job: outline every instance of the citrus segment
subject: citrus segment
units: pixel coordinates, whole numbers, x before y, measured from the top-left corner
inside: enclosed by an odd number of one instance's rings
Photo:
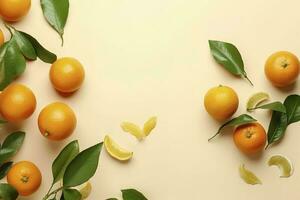
[[[121,124],[121,128],[124,129],[122,130],[129,133],[137,138],[137,139],[142,140],[145,136],[143,132],[139,126],[133,123],[129,122],[124,122]]]
[[[280,177],[290,177],[292,175],[293,171],[293,169],[291,161],[285,157],[280,155],[275,155],[271,157],[270,157],[268,161],[268,165],[271,166],[276,166],[280,169],[280,173],[281,173]]]
[[[247,111],[249,111],[253,110],[256,106],[265,101],[269,99],[269,95],[267,93],[263,92],[259,92],[254,94],[248,99],[247,104]]]
[[[106,149],[109,154],[109,155],[118,160],[122,161],[126,161],[132,158],[133,154],[133,152],[128,151],[121,147],[114,141],[112,139],[110,136],[106,135],[104,139],[104,145]]]
[[[146,121],[143,128],[143,132],[145,136],[148,136],[151,132],[156,126],[157,122],[157,117],[151,117],[150,119]]]
[[[258,184],[262,184],[262,183],[256,175],[252,172],[247,169],[246,169],[244,164],[242,164],[239,168],[239,173],[241,178],[248,184],[254,185]]]

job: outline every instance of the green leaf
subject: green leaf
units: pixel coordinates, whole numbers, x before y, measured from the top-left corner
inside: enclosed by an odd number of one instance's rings
[[[123,200],[147,200],[147,198],[140,192],[134,189],[123,189],[125,190],[121,190],[122,194]]]
[[[81,200],[81,196],[80,192],[75,189],[65,189],[64,188],[63,193],[64,200]]]
[[[77,140],[75,140],[68,144],[59,154],[54,161],[52,165],[53,183],[55,183],[59,181],[63,176],[67,167],[72,160],[78,155],[79,151],[79,145]]]
[[[285,99],[284,104],[286,108],[287,114],[287,118],[288,124],[291,124],[300,121],[300,96],[298,95],[290,95]]]
[[[209,141],[221,133],[221,130],[226,127],[233,126],[238,126],[250,123],[257,121],[257,120],[252,117],[251,116],[246,114],[243,114],[239,116],[230,120],[222,125],[218,130],[217,133],[210,138],[209,137]]]
[[[15,150],[11,149],[0,149],[0,164],[3,163],[8,160],[15,154]]]
[[[69,0],[41,0],[41,5],[43,12],[44,16],[49,24],[57,31],[60,36],[62,40],[62,44],[63,44],[63,40],[64,28],[66,24],[68,16],[69,10]]]
[[[18,196],[18,194],[17,190],[10,185],[5,183],[1,183],[0,186],[0,199],[7,200],[16,200]]]
[[[275,102],[274,102],[262,105],[254,108],[255,109],[266,109],[274,111],[283,112],[281,113],[286,113],[286,109],[285,107],[281,102],[277,101]]]
[[[3,179],[7,174],[10,169],[11,169],[13,162],[7,162],[3,164],[0,166],[0,179]]]
[[[71,162],[68,166],[65,172],[63,179],[63,186],[66,187],[73,187],[82,184],[87,181],[94,175],[96,171],[98,166],[99,158],[103,143],[100,143],[87,149],[79,153]]]
[[[22,53],[27,59],[32,60],[36,60],[37,57],[36,52],[30,41],[19,32],[17,31],[15,31],[13,36],[12,39],[13,41],[14,39],[16,43]]]
[[[18,152],[22,145],[25,137],[25,132],[19,131],[12,133],[8,136],[7,136],[2,145],[2,149],[10,149],[14,150],[14,154],[16,154]]]
[[[110,199],[105,199],[108,200],[119,200],[116,198],[108,198]]]
[[[35,38],[28,34],[20,31],[19,33],[21,34],[29,40],[34,48],[38,57],[44,62],[49,63],[51,64],[57,60],[57,56],[53,53],[44,48]]]
[[[0,90],[2,90],[13,81],[13,80],[24,72],[26,66],[26,62],[24,57],[20,51],[15,41],[14,40],[10,40],[10,41],[6,43],[2,50],[0,58]]]
[[[236,47],[233,44],[225,42],[213,40],[209,40],[209,44],[211,52],[215,60],[220,64],[228,71],[233,74],[239,76],[246,78],[250,83],[252,86],[253,84],[252,83],[247,76],[247,74],[244,69],[244,64],[240,53]]]
[[[266,148],[273,143],[280,140],[284,135],[287,127],[288,126],[287,115],[286,113],[275,111],[273,111],[271,120],[269,126],[267,135],[268,137],[268,144],[266,147]]]

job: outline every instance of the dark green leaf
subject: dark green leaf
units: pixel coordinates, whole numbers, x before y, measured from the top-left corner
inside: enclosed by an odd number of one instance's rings
[[[233,44],[225,42],[212,40],[209,40],[209,44],[211,52],[215,60],[220,64],[228,71],[235,75],[241,76],[245,78],[253,85],[251,81],[248,78],[246,73],[244,69],[244,64],[240,53],[236,47]]]
[[[38,57],[43,61],[50,64],[56,61],[57,60],[57,56],[43,47],[35,38],[28,34],[20,31],[20,35],[21,34],[29,40],[34,48]]]
[[[4,124],[8,122],[7,121],[2,119],[0,119],[0,124]]]
[[[108,198],[110,199],[105,199],[108,200],[119,200],[116,198]]]
[[[252,117],[251,116],[246,114],[243,114],[237,117],[232,119],[224,124],[220,127],[215,135],[210,138],[209,137],[209,141],[215,137],[219,134],[220,134],[220,133],[223,128],[231,126],[231,127],[236,126],[238,126],[250,123],[257,121],[257,120]]]
[[[72,160],[78,155],[79,151],[79,145],[77,140],[75,140],[68,144],[60,153],[54,161],[52,165],[53,183],[55,183],[59,181],[63,176],[67,167]]]
[[[15,188],[14,188],[8,184],[2,183],[0,185],[0,199],[7,200],[16,200],[18,196],[18,193]]]
[[[24,72],[26,66],[26,62],[24,57],[21,53],[17,45],[14,40],[9,40],[11,41],[7,42],[3,49],[4,52],[0,52],[3,55],[2,60],[0,55],[0,90],[2,90],[13,81],[13,80]]]
[[[13,41],[14,39],[16,43],[22,53],[27,59],[32,60],[36,60],[37,57],[36,52],[30,41],[19,32],[17,31],[15,31],[13,36],[12,39]]]
[[[269,109],[269,110],[281,112],[286,113],[286,109],[284,105],[281,102],[277,101],[275,102],[274,102],[262,105],[255,108],[253,109],[259,109],[257,108],[264,109]]]
[[[288,126],[287,119],[287,114],[282,112],[273,111],[271,120],[269,126],[267,136],[268,134],[268,144],[266,148],[271,144],[275,142],[280,140],[284,135],[287,127]]]
[[[15,152],[15,150],[11,149],[0,149],[0,164],[3,163],[8,160],[13,156],[14,156]]]
[[[300,96],[298,95],[290,95],[285,99],[284,104],[286,108],[288,120],[288,124],[291,124],[300,121]]]
[[[12,133],[8,136],[7,136],[2,145],[2,149],[10,149],[14,150],[14,154],[16,154],[18,152],[22,145],[25,137],[25,132],[19,131]]]
[[[69,0],[41,0],[41,5],[43,12],[44,16],[50,25],[57,31],[61,38],[63,43],[64,26],[65,27],[67,21],[69,10]]]
[[[12,166],[13,162],[7,162],[3,164],[0,166],[0,179],[3,179],[5,177]]]
[[[63,189],[63,194],[64,200],[81,200],[81,196],[80,192],[75,189],[65,189],[64,191]]]
[[[87,149],[79,153],[71,162],[68,166],[65,172],[63,179],[63,186],[66,187],[73,187],[82,184],[87,181],[94,175],[96,171],[98,166],[99,158],[103,143],[100,143]]]
[[[120,191],[122,191],[122,194],[123,200],[147,200],[147,198],[140,192],[134,189],[125,189]]]

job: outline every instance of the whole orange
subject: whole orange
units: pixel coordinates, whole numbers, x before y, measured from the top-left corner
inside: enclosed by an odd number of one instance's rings
[[[67,105],[63,103],[59,102],[55,102],[48,105],[44,108],[42,110],[39,115],[38,119],[38,123],[39,129],[42,135],[51,140],[62,140],[68,137],[72,134],[76,127],[77,120],[75,114],[71,108]]]
[[[278,87],[285,87],[295,82],[299,74],[300,70],[299,61],[297,57],[293,54],[289,52],[285,51],[281,51],[273,54],[268,58],[265,64],[265,73],[266,77],[270,80],[272,84]]]
[[[31,0],[0,0],[0,14],[4,20],[12,22],[18,21],[28,13],[30,9],[31,5]]]
[[[55,61],[52,65],[50,71],[50,80],[54,88],[59,91],[63,93],[70,93],[74,92],[80,88],[84,80],[85,74],[84,69],[82,65],[79,61],[74,58],[69,57],[59,58],[56,62]]]
[[[15,188],[21,196],[26,196],[30,195],[36,191],[37,191],[41,184],[42,178],[41,172],[40,171],[37,166],[33,163],[28,161],[22,161],[13,165],[11,169],[9,171],[7,175],[7,182]]]
[[[250,154],[249,155],[258,153],[260,151],[264,148],[266,141],[266,134],[265,130],[261,124],[257,123],[250,123],[248,124],[242,125],[236,128],[234,132],[233,137],[234,142],[238,149],[239,149],[246,154]]]
[[[4,35],[1,29],[0,30],[0,46],[4,43],[5,39],[4,40]]]
[[[24,120],[31,116],[34,111],[35,111],[36,105],[36,100],[35,96],[31,90],[29,88],[22,84],[16,83],[12,83],[4,89],[0,96],[0,112],[3,117],[7,120],[11,122],[16,122]]]
[[[238,107],[239,101],[238,96],[235,91],[231,88],[227,86],[225,86],[219,85],[221,86],[214,87],[209,90],[206,94],[204,98],[204,105],[206,110],[211,116],[217,120],[222,121],[227,119],[231,117],[236,111]]]

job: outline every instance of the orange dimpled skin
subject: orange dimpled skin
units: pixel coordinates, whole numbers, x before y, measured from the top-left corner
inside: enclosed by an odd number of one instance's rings
[[[0,30],[0,46],[4,43],[5,39],[4,40],[4,35],[1,29]]]
[[[19,21],[21,19],[27,14],[30,9],[31,5],[31,0],[0,0],[0,14],[4,20],[8,21],[13,22]]]
[[[60,92],[65,93],[70,93],[74,92],[80,88],[84,80],[85,73],[82,64],[77,60],[73,58],[68,57],[64,57],[59,59],[55,62],[52,65],[50,71],[50,80],[54,88]]]
[[[235,143],[238,149],[239,149],[246,154],[250,155],[255,154],[259,152],[264,148],[266,141],[266,134],[265,130],[261,124],[257,123],[252,123],[248,124],[242,125],[235,129],[233,136],[234,143]]]
[[[285,87],[290,85],[295,82],[298,77],[300,70],[299,61],[297,57],[293,54],[289,52],[284,51],[280,51],[273,54],[267,59],[265,66],[265,73],[266,77],[270,80],[272,84],[278,87]]]
[[[7,175],[7,182],[15,188],[21,196],[28,196],[37,191],[41,184],[42,178],[41,172],[40,171],[36,165],[31,162],[27,161],[23,161],[16,163],[9,171]]]
[[[24,85],[17,83],[13,83],[9,85],[9,86],[5,88],[1,94],[0,99],[0,111],[2,116],[7,120],[11,122],[18,122],[26,119],[31,116],[34,111],[35,111],[36,105],[36,100],[35,96],[31,90],[27,87]]]
[[[62,140],[68,137],[72,134],[76,127],[77,120],[75,114],[71,108],[67,105],[63,103],[59,102],[55,102],[46,106],[40,113],[38,119],[38,123],[39,129],[42,135],[51,140],[53,140],[57,141]]]

